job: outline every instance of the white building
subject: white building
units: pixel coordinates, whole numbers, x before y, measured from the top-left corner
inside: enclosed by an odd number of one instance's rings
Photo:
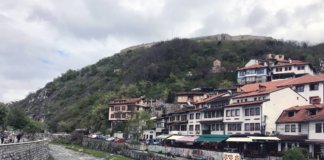
[[[310,63],[297,60],[293,60],[289,59],[290,60],[286,60],[278,61],[275,65],[271,67],[272,76],[272,80],[281,79],[292,78],[296,78],[305,75],[313,75],[315,74],[315,70],[314,69]]]
[[[276,132],[276,121],[279,116],[283,110],[289,108],[286,106],[300,105],[307,104],[307,100],[295,91],[288,87],[284,88],[271,88],[267,89],[266,86],[262,86],[260,85],[258,90],[246,93],[233,97],[229,105],[225,107],[224,112],[225,134],[234,135],[274,135]]]
[[[295,106],[287,109],[283,111],[277,121],[277,129],[278,137],[283,141],[277,145],[279,151],[283,150],[287,150],[287,149],[295,146],[304,148],[308,150],[312,157],[317,157],[317,155],[323,155],[324,153],[324,104],[312,104],[306,105]]]

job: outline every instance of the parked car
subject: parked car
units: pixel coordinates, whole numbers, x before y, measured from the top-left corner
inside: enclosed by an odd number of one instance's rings
[[[106,141],[110,141],[111,142],[115,140],[115,138],[113,137],[110,137],[106,138]]]
[[[117,139],[113,142],[118,143],[125,143],[127,141],[124,139]]]

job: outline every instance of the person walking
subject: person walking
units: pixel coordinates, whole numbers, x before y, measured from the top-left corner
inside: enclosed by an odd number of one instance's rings
[[[1,130],[0,133],[1,144],[5,143],[4,142],[5,135],[4,134],[4,130]]]

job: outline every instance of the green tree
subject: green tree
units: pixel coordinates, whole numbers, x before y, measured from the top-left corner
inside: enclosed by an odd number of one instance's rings
[[[134,140],[135,139],[139,139],[145,129],[146,130],[151,129],[153,126],[153,121],[149,118],[151,117],[149,113],[142,111],[135,113],[132,118],[128,121],[127,126],[127,130],[129,134],[133,135]]]
[[[307,157],[307,151],[305,149],[299,148],[292,148],[284,152],[283,160],[305,160],[309,159]]]
[[[6,122],[6,118],[8,113],[8,111],[4,104],[0,103],[0,127],[4,127]]]
[[[7,123],[7,125],[8,125],[14,128],[14,129],[21,130],[28,124],[28,119],[26,115],[22,112],[18,110],[14,109],[12,110],[10,110],[6,119]]]

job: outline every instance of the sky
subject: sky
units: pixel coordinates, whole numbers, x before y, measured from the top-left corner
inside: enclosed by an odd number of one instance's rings
[[[6,103],[23,99],[27,95],[39,89],[69,69],[80,69],[85,66],[95,63],[99,60],[117,53],[122,49],[133,45],[177,38],[186,38],[227,33],[231,35],[241,35],[245,34],[269,36],[279,39],[304,41],[313,44],[324,42],[324,0],[287,0],[283,1],[277,0],[159,0],[0,0],[0,102]]]

